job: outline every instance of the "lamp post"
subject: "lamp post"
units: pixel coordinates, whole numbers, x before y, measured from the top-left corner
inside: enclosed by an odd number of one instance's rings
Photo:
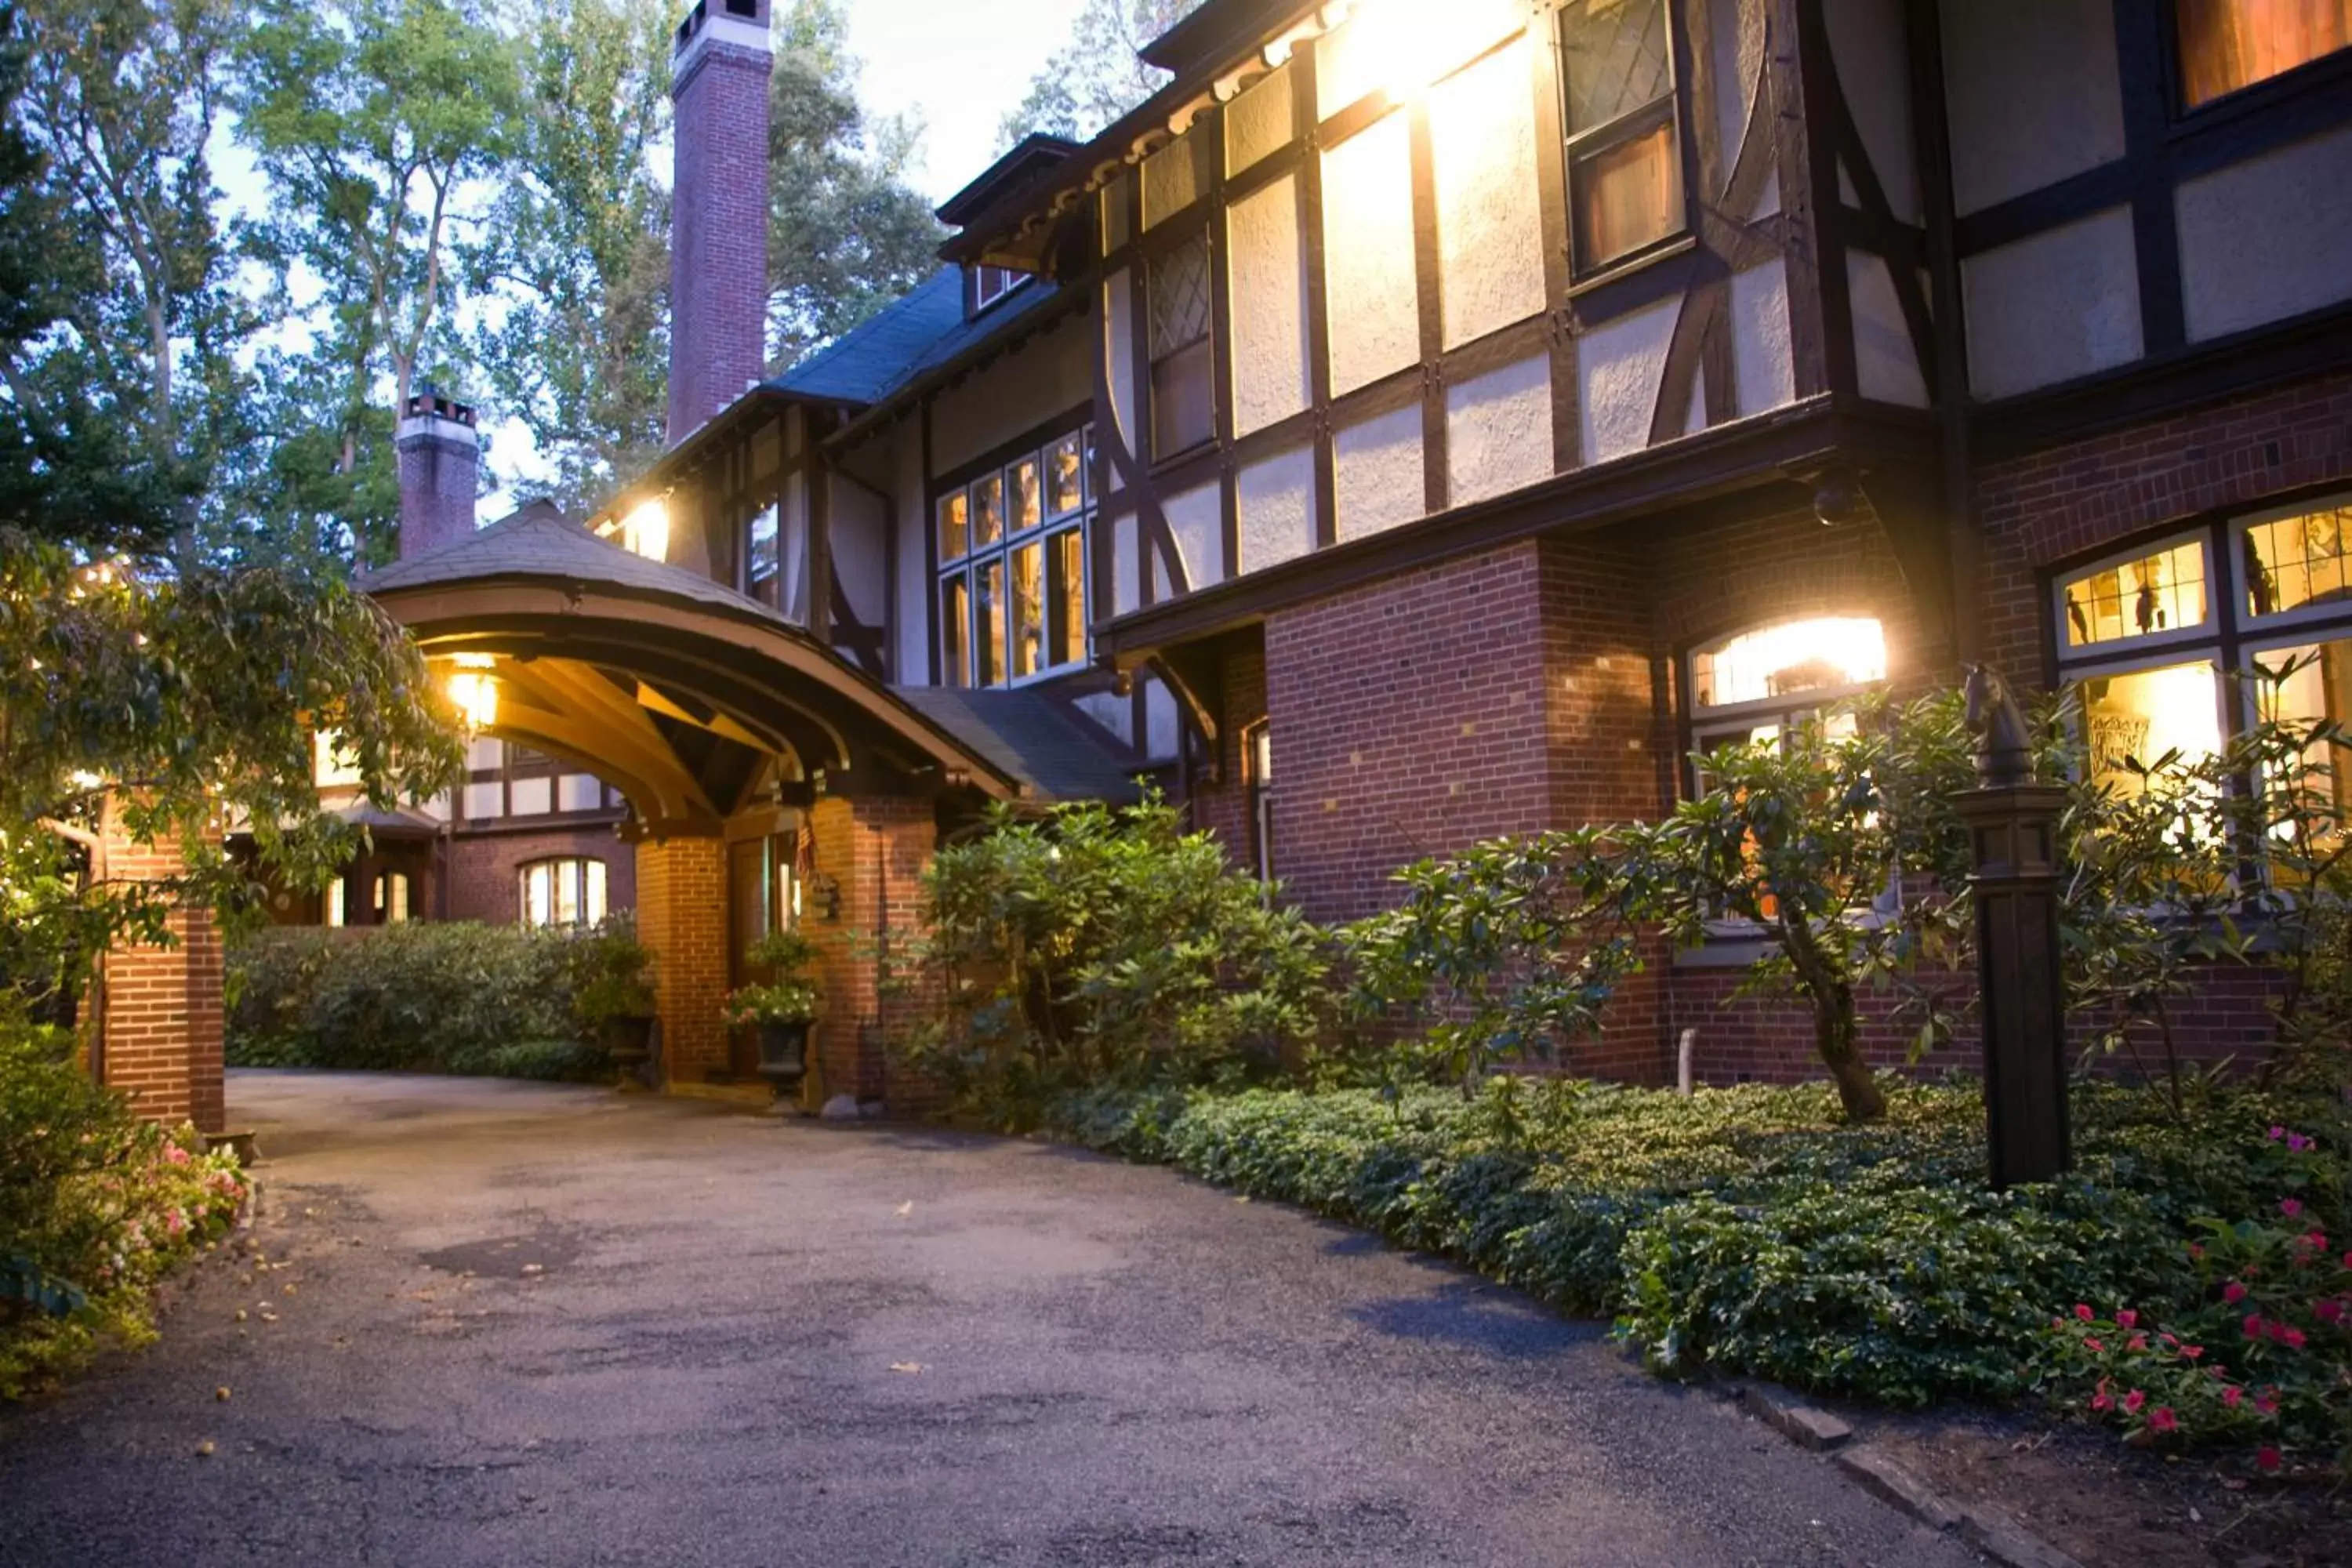
[[[2068,1085],[2063,1058],[2064,1012],[2059,925],[2056,828],[2066,791],[2036,781],[2026,726],[1999,679],[1982,666],[1971,666],[1968,680],[1969,722],[1978,734],[1978,788],[1961,793],[1955,806],[1970,831],[1975,870],[1972,875],[1980,991],[1990,1177],[1994,1188],[2053,1179],[2071,1166]]]

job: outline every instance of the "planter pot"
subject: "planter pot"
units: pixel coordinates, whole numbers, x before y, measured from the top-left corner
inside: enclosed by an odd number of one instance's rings
[[[651,1035],[655,1020],[650,1016],[616,1016],[602,1020],[598,1026],[598,1039],[616,1066],[626,1071],[643,1064],[651,1056]]]
[[[758,1071],[782,1090],[798,1083],[806,1072],[807,1043],[812,1026],[808,1019],[787,1022],[763,1022],[757,1026],[760,1062]]]

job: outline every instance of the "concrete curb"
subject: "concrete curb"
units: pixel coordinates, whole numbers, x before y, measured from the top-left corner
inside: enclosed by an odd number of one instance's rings
[[[1864,1489],[1938,1532],[1956,1533],[2001,1568],[2084,1568],[2079,1561],[2036,1537],[2006,1514],[1986,1504],[1955,1504],[1896,1459],[1864,1441],[1849,1444],[1853,1429],[1841,1418],[1805,1404],[1800,1395],[1772,1384],[1741,1381],[1718,1391],[1749,1414],[1807,1448],[1828,1453],[1835,1465]]]

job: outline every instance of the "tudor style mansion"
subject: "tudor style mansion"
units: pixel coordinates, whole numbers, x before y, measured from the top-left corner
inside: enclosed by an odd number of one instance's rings
[[[366,584],[448,675],[490,689],[502,807],[530,787],[503,759],[607,784],[626,807],[596,835],[661,961],[664,1072],[682,1083],[743,1068],[717,1007],[757,935],[789,919],[828,943],[818,1093],[895,1098],[881,1047],[895,1020],[871,956],[914,919],[920,868],[984,805],[1122,795],[1148,777],[1318,919],[1378,908],[1398,865],[1494,835],[1658,814],[1694,784],[1689,757],[1879,682],[1926,684],[1980,659],[2021,688],[2079,682],[2099,754],[2210,745],[2246,717],[2229,671],[2284,647],[2320,652],[2292,696],[2313,714],[2352,717],[2352,5],[2316,0],[1209,0],[1143,52],[1167,85],[1087,143],[1027,138],[939,210],[953,233],[931,278],[833,346],[772,378],[764,362],[769,0],[699,0],[677,26],[673,363],[667,455],[584,527],[541,510],[474,531],[470,412],[428,397],[404,412],[404,560]],[[1655,1080],[1688,1027],[1715,1081],[1807,1072],[1810,1037],[1763,1004],[1728,999],[1746,948],[1736,931],[1647,975],[1580,1068]]]

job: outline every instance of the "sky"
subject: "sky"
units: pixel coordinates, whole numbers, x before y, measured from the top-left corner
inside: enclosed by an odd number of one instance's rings
[[[923,164],[910,182],[937,202],[958,191],[994,159],[1000,120],[1025,93],[1028,81],[1068,36],[1084,0],[852,0],[850,37],[864,64],[863,97],[869,109],[885,113],[911,110],[927,127],[922,144]]]

